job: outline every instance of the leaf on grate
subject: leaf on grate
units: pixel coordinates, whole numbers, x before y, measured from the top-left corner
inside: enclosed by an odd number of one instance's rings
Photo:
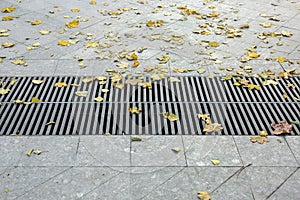
[[[211,200],[211,198],[208,192],[206,191],[200,191],[202,192],[198,192],[198,198],[202,200]]]
[[[97,97],[93,99],[98,102],[102,102],[104,99],[100,96]]]
[[[9,93],[10,89],[6,88],[8,89],[2,88],[0,88],[0,93],[1,95],[5,95],[5,94]]]
[[[300,125],[300,122],[298,121],[290,121],[291,124]]]
[[[76,91],[75,94],[80,97],[86,97],[88,95],[88,91]]]
[[[57,82],[57,84],[56,82],[54,86],[56,87],[63,88],[61,87],[66,87],[67,85],[67,83],[65,82]]]
[[[129,112],[133,114],[138,114],[142,112],[142,109],[135,107],[131,107],[130,109],[129,107]]]
[[[167,81],[172,82],[181,82],[179,78],[173,77],[171,77],[167,79],[169,80]]]
[[[222,125],[217,123],[212,123],[214,124],[206,124],[203,130],[203,132],[209,133],[212,132],[217,132],[222,130],[223,129]]]
[[[54,125],[56,123],[52,121],[50,122],[49,122],[45,124],[46,126],[50,125]]]
[[[162,113],[164,117],[168,119],[168,120],[172,122],[173,121],[179,120],[179,117],[176,115],[171,113],[165,112],[163,113]]]
[[[38,103],[43,102],[41,100],[35,97],[32,97],[32,98],[31,102],[36,103]]]
[[[32,80],[32,83],[38,85],[39,85],[45,81],[43,80]]]
[[[274,135],[278,135],[282,134],[289,133],[292,131],[292,125],[287,123],[286,121],[281,121],[279,124],[273,123],[271,125],[272,128],[275,129],[273,132]]]

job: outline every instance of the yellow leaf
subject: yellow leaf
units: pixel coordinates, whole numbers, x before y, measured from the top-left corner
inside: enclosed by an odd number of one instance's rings
[[[32,20],[31,25],[39,25],[43,22],[40,20],[35,20],[37,21],[33,21]]]
[[[98,102],[102,102],[103,100],[103,98],[99,96],[99,97],[94,98],[94,100]]]
[[[112,82],[117,82],[121,80],[122,79],[122,75],[121,74],[117,74],[112,77],[111,78]]]
[[[129,64],[130,63],[124,62],[120,62],[122,63],[118,63],[117,66],[122,69],[124,69],[128,68]]]
[[[101,89],[101,93],[102,92],[106,93],[109,92],[109,89]]]
[[[19,104],[24,103],[24,100],[22,100],[16,99],[18,100],[13,100],[14,103]]]
[[[282,63],[287,61],[285,57],[278,57],[277,56],[276,61]]]
[[[67,83],[65,82],[57,82],[57,84],[56,82],[54,86],[56,87],[63,88],[61,87],[66,87],[67,85]]]
[[[138,114],[142,112],[142,109],[135,107],[131,107],[130,109],[129,107],[129,112],[134,114]]]
[[[219,43],[215,41],[211,41],[213,42],[209,42],[208,45],[212,47],[218,47],[219,45]]]
[[[70,22],[67,22],[65,25],[69,28],[77,28],[79,25],[79,21],[78,20],[74,20]]]
[[[26,155],[29,157],[30,157],[34,150],[35,149],[31,149],[27,151]]]
[[[168,56],[162,55],[162,56],[157,58],[157,60],[161,61],[159,62],[162,63],[167,63],[170,59],[170,57]]]
[[[2,46],[5,48],[10,48],[16,45],[15,44],[15,43],[8,42],[4,42],[3,44],[2,42]]]
[[[32,97],[32,98],[31,102],[36,103],[38,103],[43,102],[41,100],[35,97]]]
[[[287,31],[283,31],[281,32],[282,36],[289,37],[291,37],[293,34]]]
[[[115,87],[121,89],[125,88],[124,87],[124,84],[122,83],[118,83],[120,84],[114,84]]]
[[[254,137],[250,137],[250,141],[253,143],[258,142],[259,144],[263,144],[265,142],[269,142],[270,141],[268,137],[266,136],[252,136]]]
[[[71,11],[74,12],[80,12],[80,9],[76,8],[72,8]]]
[[[171,82],[181,82],[180,79],[179,79],[175,77],[172,77],[168,78],[168,81]]]
[[[97,2],[93,0],[92,0],[88,3],[92,5],[98,4],[97,3]]]
[[[287,93],[284,93],[283,96],[284,99],[287,99],[288,97]]]
[[[18,60],[13,60],[12,63],[16,65],[23,65],[25,68],[27,65],[27,64],[25,60],[17,59]]]
[[[139,66],[139,62],[136,60],[134,60],[134,64],[133,62],[132,67],[136,67]]]
[[[51,31],[49,30],[41,30],[40,33],[42,35],[47,35],[51,33]]]
[[[219,165],[220,164],[220,160],[211,160],[212,164],[215,165]]]
[[[46,126],[55,124],[56,123],[52,121],[50,122],[49,122],[45,124]]]
[[[202,192],[198,192],[198,198],[202,200],[211,200],[211,198],[208,192],[206,191],[200,191]]]
[[[9,13],[14,11],[17,9],[14,7],[4,7],[6,8],[2,8],[1,12],[4,13]]]
[[[7,94],[10,90],[11,89],[0,88],[0,94],[3,95]]]
[[[5,188],[5,192],[8,193],[10,192],[10,189],[7,188],[6,190]]]
[[[259,131],[259,135],[263,137],[269,136],[268,135],[267,131]]]
[[[95,80],[96,79],[100,81],[104,81],[108,79],[107,78],[106,76],[95,76]]]
[[[2,19],[2,21],[10,21],[14,19],[14,17],[12,16],[3,16]]]
[[[69,46],[72,44],[67,40],[59,40],[58,43],[58,45],[65,46]]]
[[[134,53],[130,54],[132,55],[126,57],[127,59],[131,61],[132,60],[137,60],[138,58],[138,56]]]
[[[88,91],[76,91],[75,94],[80,97],[86,97],[88,95]]]
[[[84,46],[87,48],[91,48],[89,47],[95,48],[99,46],[100,46],[99,42],[89,42]]]
[[[247,52],[246,55],[247,55],[251,58],[256,58],[260,57],[260,54],[256,53],[255,51],[251,52]]]
[[[204,126],[203,132],[208,132],[206,133],[213,132],[217,132],[222,130],[223,128],[221,124],[216,123],[210,124],[206,123],[205,128]]]
[[[170,113],[167,118],[171,121],[175,121],[180,119],[179,118],[177,115]]]
[[[82,82],[87,83],[94,81],[93,80],[93,78],[84,78],[82,81]]]
[[[263,22],[265,23],[261,23],[259,24],[265,28],[268,28],[272,26],[273,24],[270,22]]]
[[[32,80],[32,83],[38,85],[44,82],[44,80]]]

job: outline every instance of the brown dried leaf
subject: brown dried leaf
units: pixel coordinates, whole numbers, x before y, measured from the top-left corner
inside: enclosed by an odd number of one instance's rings
[[[286,121],[282,121],[278,124],[272,123],[271,126],[274,130],[275,129],[273,132],[274,135],[278,135],[282,134],[289,133],[292,131],[292,125],[287,123]]]

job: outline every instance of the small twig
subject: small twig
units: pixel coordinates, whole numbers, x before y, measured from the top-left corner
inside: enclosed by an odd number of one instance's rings
[[[238,170],[237,174],[237,178],[243,170],[248,167],[252,165],[252,163],[249,164],[245,166],[243,166]]]

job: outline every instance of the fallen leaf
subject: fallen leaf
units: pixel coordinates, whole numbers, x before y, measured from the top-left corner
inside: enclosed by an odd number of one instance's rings
[[[66,40],[59,40],[58,43],[58,45],[65,46],[70,46],[71,45],[70,41]]]
[[[172,122],[180,119],[179,118],[177,115],[171,113],[165,112],[163,113],[162,113],[164,117],[171,121]]]
[[[42,35],[47,35],[51,33],[51,30],[41,30],[39,33]]]
[[[43,102],[41,100],[35,97],[32,97],[32,98],[31,102],[36,103],[38,103]]]
[[[286,93],[284,93],[283,96],[284,99],[287,99],[288,98],[288,94]]]
[[[117,64],[116,64],[119,68],[124,69],[128,68],[129,67],[129,63],[125,62],[121,62]]]
[[[285,57],[278,57],[277,56],[276,61],[282,63],[287,61]]]
[[[180,148],[176,147],[174,148],[170,149],[176,153],[178,153],[182,150]]]
[[[61,87],[66,87],[67,85],[67,83],[65,82],[57,82],[57,84],[56,82],[54,86],[56,87],[63,88]]]
[[[290,121],[291,124],[300,125],[300,122],[298,121]]]
[[[101,91],[105,93],[109,92],[109,89],[101,89]]]
[[[10,192],[10,189],[7,188],[6,190],[5,188],[5,192],[8,193]]]
[[[33,153],[37,155],[39,155],[43,152],[42,151],[37,149],[38,150],[33,150]]]
[[[131,107],[130,109],[129,107],[129,112],[133,114],[138,114],[142,112],[142,109],[135,107]]]
[[[211,123],[213,124],[206,124],[203,130],[203,132],[208,133],[213,132],[217,132],[222,130],[223,128],[221,124],[215,123]]]
[[[286,121],[281,121],[279,124],[273,123],[271,125],[272,128],[275,129],[273,132],[274,135],[278,135],[282,134],[289,133],[292,131],[292,125],[287,123]]]
[[[220,164],[220,160],[211,160],[212,164],[215,165],[219,165]]]
[[[10,48],[16,45],[15,44],[15,43],[8,42],[4,42],[3,44],[2,42],[2,46],[5,48]]]
[[[211,41],[213,42],[209,42],[208,45],[211,47],[219,47],[219,43],[215,41]]]
[[[138,137],[131,137],[131,141],[142,141],[142,139]]]
[[[116,88],[123,89],[124,88],[124,84],[122,83],[115,83],[114,86]]]
[[[260,144],[263,144],[265,142],[269,142],[270,141],[269,138],[268,138],[264,136],[252,136],[254,137],[250,137],[250,141],[254,143],[256,142]]]
[[[93,0],[92,0],[88,3],[92,5],[98,4],[97,3],[97,2]]]
[[[80,97],[86,97],[88,95],[88,91],[76,91],[75,94]]]
[[[10,85],[14,85],[18,80],[16,79],[10,79]]]
[[[6,8],[2,8],[1,11],[3,13],[10,13],[16,10],[16,8],[14,7],[4,7]]]
[[[70,22],[68,22],[64,25],[66,25],[66,27],[71,28],[77,28],[79,25],[79,21],[78,20],[74,20]]]
[[[31,149],[27,151],[26,155],[29,157],[30,157],[34,150],[35,149]]]
[[[1,95],[5,95],[5,94],[9,93],[10,89],[0,88],[0,93]]]
[[[133,61],[132,67],[136,67],[139,66],[140,63],[138,62],[140,61],[134,60],[134,63]]]
[[[81,11],[79,10],[81,9],[76,8],[72,8],[71,11],[76,13]]]
[[[202,192],[198,192],[198,198],[202,200],[211,200],[211,198],[208,192],[206,191],[200,191]]]
[[[93,99],[98,102],[102,102],[103,100],[104,99],[100,96],[97,97]]]
[[[206,69],[204,68],[198,68],[197,71],[199,74],[202,74],[206,72]]]
[[[52,121],[50,122],[49,122],[45,124],[46,126],[50,125],[54,125],[56,123]]]
[[[32,83],[38,85],[39,85],[45,81],[43,80],[32,80]]]
[[[181,82],[179,78],[173,77],[169,77],[168,80],[170,82]]]
[[[256,53],[258,52],[253,51],[252,52],[248,52],[245,54],[251,58],[256,58],[260,57],[260,54]]]
[[[82,82],[87,83],[92,82],[94,79],[90,77],[88,78],[84,78],[83,77]]]
[[[14,19],[14,17],[12,16],[3,16],[2,19],[2,21],[10,21]]]
[[[133,60],[137,60],[138,58],[138,56],[134,53],[133,53],[125,58],[127,58],[127,60],[132,61]]]
[[[32,20],[31,25],[39,25],[43,22],[40,20],[35,20],[37,21],[33,21]]]
[[[16,99],[18,100],[13,100],[13,102],[17,104],[21,104],[24,103],[24,100],[22,100]]]

